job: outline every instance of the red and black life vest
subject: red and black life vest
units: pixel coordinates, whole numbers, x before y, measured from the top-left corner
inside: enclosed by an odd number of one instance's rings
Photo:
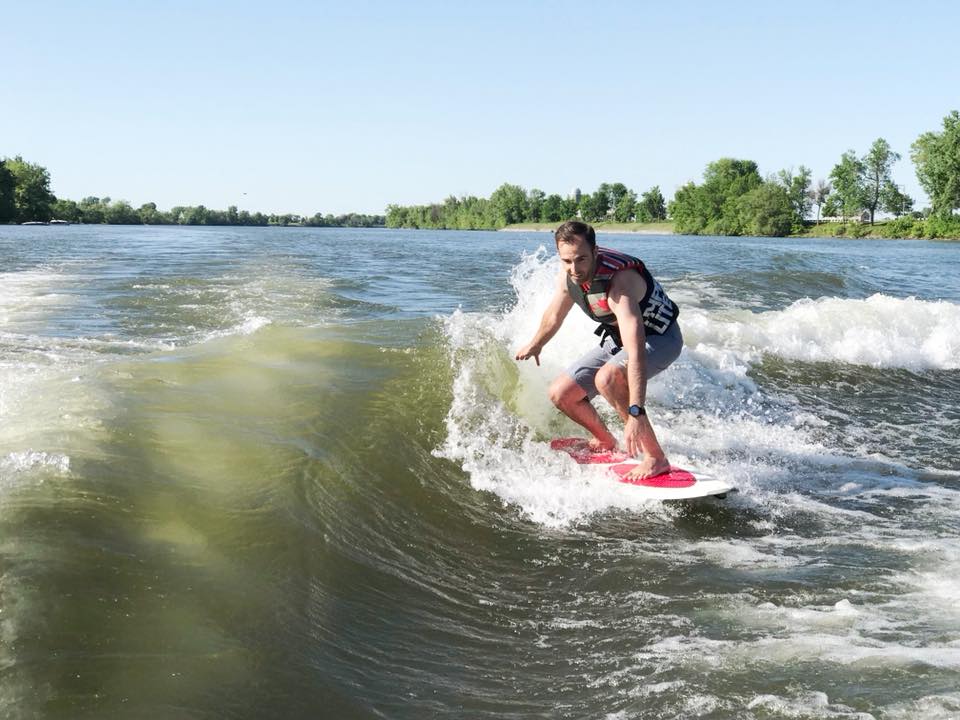
[[[587,284],[579,285],[566,276],[567,289],[573,299],[590,318],[600,323],[596,333],[602,338],[609,334],[618,346],[622,346],[616,318],[609,304],[608,293],[614,274],[624,270],[634,270],[642,276],[646,284],[646,292],[639,304],[646,334],[661,335],[667,331],[679,315],[679,308],[667,295],[660,284],[654,279],[640,259],[614,250],[598,247],[596,267],[592,280]]]

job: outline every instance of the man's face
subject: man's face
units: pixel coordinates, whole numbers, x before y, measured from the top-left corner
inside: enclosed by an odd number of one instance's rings
[[[597,252],[595,247],[592,250],[585,238],[577,237],[575,243],[563,242],[558,243],[558,254],[564,271],[573,282],[581,284],[590,280],[594,272]]]

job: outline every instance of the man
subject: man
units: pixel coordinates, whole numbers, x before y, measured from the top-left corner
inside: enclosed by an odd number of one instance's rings
[[[633,480],[656,476],[669,470],[670,465],[650,423],[645,407],[647,381],[670,365],[680,354],[683,342],[677,319],[679,310],[639,259],[616,251],[597,247],[594,228],[587,224],[570,220],[556,230],[555,239],[562,270],[557,279],[555,292],[533,339],[516,353],[516,360],[535,359],[538,366],[541,349],[558,331],[571,308],[576,304],[600,324],[595,333],[601,336],[600,346],[587,353],[554,380],[550,388],[550,398],[558,409],[591,433],[590,447],[598,451],[616,448],[617,443],[590,401],[599,393],[608,401],[624,421],[624,448],[631,455],[643,454],[643,460],[629,475]]]

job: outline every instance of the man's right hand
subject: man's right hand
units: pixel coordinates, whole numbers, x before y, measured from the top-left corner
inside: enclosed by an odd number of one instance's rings
[[[518,350],[515,356],[515,360],[526,360],[533,357],[538,367],[539,365],[539,356],[543,345],[533,342]]]

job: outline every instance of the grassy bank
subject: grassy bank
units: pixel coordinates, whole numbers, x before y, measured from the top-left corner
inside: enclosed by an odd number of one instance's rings
[[[650,223],[628,223],[606,222],[592,223],[597,232],[614,233],[663,234],[673,234],[674,226],[671,221]],[[553,232],[560,223],[544,223],[518,223],[505,226],[501,231],[546,231]]]
[[[808,225],[801,231],[792,233],[787,237],[821,237],[887,239],[960,239],[960,223],[932,224],[927,221],[902,219],[898,220],[880,220],[871,225],[864,223],[824,223]],[[605,222],[592,224],[598,233],[624,233],[674,235],[674,224],[670,221],[654,223],[627,223]],[[507,231],[534,231],[553,232],[559,223],[541,223],[513,223],[500,230]]]
[[[865,223],[824,223],[808,226],[801,232],[791,233],[792,237],[821,237],[887,239],[944,239],[953,240],[960,239],[960,222],[948,220],[939,222],[936,218],[923,220],[908,218],[901,218],[897,220],[878,220],[872,225]]]

